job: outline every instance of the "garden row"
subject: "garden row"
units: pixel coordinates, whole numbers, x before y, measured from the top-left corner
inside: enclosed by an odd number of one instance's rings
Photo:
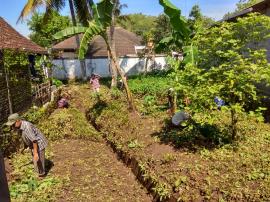
[[[97,130],[101,132],[108,142],[127,165],[132,167],[133,172],[137,177],[153,194],[156,200],[183,201],[201,201],[205,200],[224,201],[249,201],[266,200],[270,198],[269,151],[270,138],[269,133],[270,129],[269,125],[258,121],[248,116],[243,115],[239,117],[238,130],[240,138],[236,141],[232,141],[231,136],[230,113],[221,111],[212,111],[215,120],[213,124],[193,125],[184,129],[170,127],[170,121],[165,108],[165,97],[157,96],[157,101],[154,105],[154,110],[148,110],[149,106],[145,102],[140,93],[135,93],[137,106],[142,113],[140,115],[128,112],[123,94],[118,91],[111,91],[103,86],[100,99],[93,99],[93,103],[87,113],[87,117]],[[132,88],[140,89],[145,83],[132,82],[132,78],[129,82]],[[156,78],[156,84],[160,80]],[[147,116],[144,112],[148,111]]]
[[[93,200],[98,201],[105,201],[109,200],[120,201],[151,201],[151,196],[149,196],[143,187],[139,184],[126,166],[119,162],[111,148],[104,142],[100,135],[87,120],[85,116],[86,109],[91,105],[92,101],[90,90],[86,85],[70,85],[62,89],[62,94],[69,98],[70,106],[66,109],[55,109],[50,114],[46,113],[43,108],[35,108],[26,113],[25,117],[37,125],[49,140],[49,146],[47,150],[47,165],[48,175],[45,179],[41,180],[36,179],[33,169],[33,165],[29,162],[30,154],[26,154],[14,153],[11,159],[12,171],[9,176],[10,191],[13,201],[51,201],[89,201]]]

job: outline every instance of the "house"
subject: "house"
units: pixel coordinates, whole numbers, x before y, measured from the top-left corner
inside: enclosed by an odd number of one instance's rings
[[[18,65],[19,63],[11,67],[10,66],[8,71],[4,66],[5,54],[3,53],[7,50],[15,51],[15,54],[24,53],[29,55],[36,54],[42,54],[46,53],[46,50],[23,36],[14,29],[0,16],[0,124],[4,122],[10,113],[13,113],[21,111],[25,109],[31,105],[32,95],[31,88],[30,69],[28,65]],[[15,78],[17,79],[10,79]]]
[[[249,7],[245,9],[234,13],[230,15],[221,20],[224,21],[235,21],[238,17],[242,17],[247,15],[248,14],[253,12],[257,12],[265,15],[270,16],[270,0],[261,0],[260,2]]]
[[[256,12],[270,17],[270,0],[262,0],[262,1],[247,8],[238,12],[232,14],[228,16],[221,20],[221,22],[227,21],[228,22],[232,22],[236,21],[237,18],[246,16],[247,15],[250,13]],[[267,41],[260,44],[263,49],[264,47],[267,51],[267,58],[269,63],[270,61],[270,39],[267,40]]]
[[[141,38],[135,34],[124,29],[120,27],[116,27],[114,35],[115,37],[116,53],[119,58],[119,62],[122,69],[129,75],[138,73],[144,71],[145,59],[138,56],[137,52],[138,47],[144,47],[141,44]],[[73,79],[80,78],[81,74],[80,63],[77,57],[78,47],[77,49],[76,38],[77,37],[73,36],[57,44],[52,47],[53,52],[59,56],[54,59],[55,69],[54,67],[53,76],[57,78],[62,80],[69,79]],[[85,57],[86,72],[87,76],[91,75],[93,73],[97,73],[104,77],[108,77],[111,75],[109,66],[111,61],[108,58],[108,54],[107,47],[105,42],[101,36],[97,36],[91,41],[89,45],[89,49]],[[153,62],[152,67],[153,65],[157,68],[161,69],[165,67],[165,56],[161,55],[155,55],[155,62]],[[78,35],[80,39],[83,35]]]

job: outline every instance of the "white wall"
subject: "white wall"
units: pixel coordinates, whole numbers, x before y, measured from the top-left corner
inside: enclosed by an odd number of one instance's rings
[[[53,70],[53,75],[55,78],[63,80],[68,79],[77,79],[81,78],[81,73],[80,64],[79,60],[75,59],[58,59],[53,61],[55,66]],[[94,59],[85,59],[87,77],[93,73],[97,73],[103,77],[108,77],[110,76],[108,59],[104,58],[98,58]],[[146,59],[141,59],[137,57],[124,57],[119,59],[119,63],[121,67],[128,75],[132,75],[140,73],[144,71],[144,66]],[[166,68],[165,56],[155,57],[155,64],[151,61],[148,62],[148,66],[147,70],[150,71],[156,69],[162,70],[162,69]]]

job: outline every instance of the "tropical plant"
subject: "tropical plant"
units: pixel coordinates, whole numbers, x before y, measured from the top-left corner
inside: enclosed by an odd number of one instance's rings
[[[54,35],[55,39],[59,39],[64,38],[68,36],[75,35],[82,33],[84,33],[80,46],[79,51],[79,59],[83,59],[88,49],[88,44],[95,36],[100,35],[104,40],[106,44],[111,60],[114,64],[117,69],[118,74],[119,73],[124,84],[125,90],[127,95],[127,99],[129,104],[129,108],[133,111],[135,111],[135,107],[132,95],[129,89],[125,75],[118,62],[115,52],[112,51],[109,41],[109,38],[107,32],[108,27],[111,25],[113,8],[114,8],[114,4],[109,0],[103,0],[98,3],[91,5],[93,12],[93,20],[89,21],[88,27],[77,26],[75,27],[71,27],[59,32]]]
[[[270,80],[270,67],[267,61],[265,51],[263,48],[264,41],[269,38],[270,28],[270,19],[265,16],[252,14],[247,17],[239,19],[236,23],[224,23],[219,26],[213,27],[204,33],[201,33],[194,38],[193,42],[199,49],[199,55],[197,64],[187,63],[185,67],[177,70],[178,81],[175,86],[179,93],[182,97],[188,97],[191,101],[190,105],[186,108],[193,116],[196,121],[202,124],[212,124],[214,121],[211,111],[218,108],[213,100],[216,96],[225,101],[226,105],[220,109],[230,111],[232,139],[237,138],[237,123],[241,114],[248,110],[249,105],[258,106],[260,99],[258,92],[257,84],[267,84]],[[259,106],[255,111],[262,110]]]
[[[211,25],[213,25],[215,21],[212,18],[205,16],[201,13],[201,9],[200,9],[199,5],[194,5],[191,10],[189,16],[188,23],[190,27],[194,34],[202,30],[208,29]]]
[[[168,0],[160,0],[159,3],[163,6],[164,10],[164,13],[169,17],[171,26],[172,28],[172,33],[170,36],[166,37],[160,41],[156,49],[158,52],[167,46],[170,46],[177,49],[174,50],[178,51],[182,51],[183,50],[186,55],[193,61],[196,56],[193,51],[193,50],[197,49],[192,45],[191,36],[192,33],[189,27],[187,22],[183,16],[181,16],[181,10],[179,9]]]
[[[66,0],[43,0],[45,1],[37,0],[28,0],[23,9],[19,17],[17,22],[24,19],[25,17],[34,12],[41,6],[45,6],[46,11],[44,17],[45,22],[50,19],[52,15],[56,10],[58,12],[65,7]],[[89,1],[81,0],[68,0],[71,16],[73,26],[77,26],[76,15],[77,14],[80,23],[84,24],[84,25],[88,23],[88,20],[90,20],[92,16],[93,11],[92,11],[90,6],[88,5],[94,1],[92,0],[87,0]],[[82,74],[83,79],[86,80],[86,69],[84,61],[80,60],[80,63]],[[79,36],[76,36],[76,42],[78,48],[80,44],[80,41]]]
[[[59,31],[63,30],[63,29],[68,27],[71,26],[71,21],[68,16],[62,16],[58,13],[54,11],[53,11],[50,18],[51,19],[44,22],[44,15],[46,14],[40,14],[35,12],[32,16],[30,20],[28,20],[27,24],[31,32],[29,38],[33,41],[43,47],[47,47],[47,48],[51,47],[52,44],[54,39],[53,35]]]

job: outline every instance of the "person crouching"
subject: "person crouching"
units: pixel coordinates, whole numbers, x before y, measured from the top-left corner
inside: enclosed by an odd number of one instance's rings
[[[37,128],[31,123],[27,121],[21,119],[19,115],[17,113],[13,114],[8,117],[8,121],[5,125],[10,126],[20,131],[21,132],[21,136],[25,145],[26,146],[30,148],[32,152],[32,157],[34,166],[37,173],[39,177],[45,177],[46,173],[45,172],[45,150],[48,144],[47,140],[38,128]]]

